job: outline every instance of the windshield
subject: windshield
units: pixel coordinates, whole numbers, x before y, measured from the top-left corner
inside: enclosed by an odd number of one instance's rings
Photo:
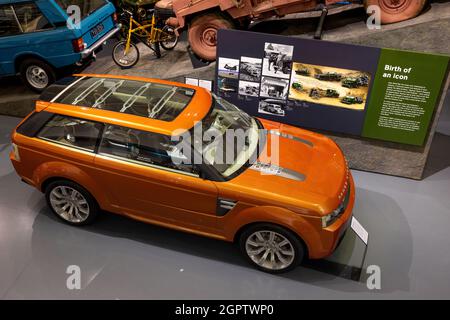
[[[56,0],[56,2],[66,13],[68,8],[68,7],[74,5],[78,6],[80,8],[81,20],[88,16],[95,11],[106,4],[106,0]]]
[[[205,162],[214,167],[223,177],[229,177],[245,165],[256,152],[258,144],[258,124],[253,118],[230,103],[212,93],[213,97],[213,101],[211,109],[209,113],[193,130],[198,131],[200,125],[203,138],[202,143],[199,143],[199,139],[195,139],[194,147],[202,154]]]

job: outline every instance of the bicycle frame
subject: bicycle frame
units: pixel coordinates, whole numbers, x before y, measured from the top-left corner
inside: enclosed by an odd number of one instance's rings
[[[128,32],[127,40],[125,50],[125,54],[127,54],[129,49],[132,35],[138,32],[143,31],[145,34],[147,39],[152,45],[159,41],[159,35],[163,32],[161,28],[156,27],[156,19],[154,13],[150,24],[143,25],[134,19],[132,15],[130,17]],[[142,41],[141,37],[137,36],[135,37],[146,45],[151,49],[154,50],[151,46],[150,47],[146,41]],[[150,32],[146,29],[150,28]],[[133,28],[134,24],[137,27]]]

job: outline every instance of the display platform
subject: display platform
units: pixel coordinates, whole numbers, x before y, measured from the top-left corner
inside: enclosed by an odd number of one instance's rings
[[[103,214],[97,223],[83,228],[76,228],[63,224],[52,215],[41,194],[18,179],[8,159],[10,131],[21,119],[10,117],[0,116],[0,210],[2,217],[0,228],[0,261],[0,299],[62,298],[79,299],[105,298],[110,299],[228,299],[283,299],[318,298],[322,299],[369,298],[381,299],[402,298],[447,298],[450,294],[449,264],[446,253],[450,244],[447,227],[450,222],[450,200],[447,193],[450,188],[450,162],[441,152],[450,149],[450,136],[439,134],[432,147],[427,177],[422,181],[418,181],[363,172],[353,171],[357,192],[354,214],[371,235],[360,282],[350,279],[361,258],[363,247],[354,234],[348,233],[334,255],[326,260],[310,261],[289,273],[281,275],[264,274],[250,267],[237,253],[237,249],[230,244],[149,225],[111,214]],[[67,267],[75,264],[81,268],[81,290],[67,290]],[[381,271],[381,289],[369,290],[366,284],[367,268],[372,265],[379,266]],[[449,109],[448,100],[442,119],[448,119]],[[438,127],[443,131],[448,130],[446,121]]]
[[[356,201],[353,213],[370,235],[367,247],[350,228],[332,256],[321,260],[308,260],[291,272],[278,275],[267,274],[254,269],[240,256],[237,248],[231,244],[146,224],[106,212],[92,225],[78,228],[64,224],[51,213],[42,194],[19,180],[9,160],[10,133],[20,120],[34,108],[38,95],[24,88],[18,78],[0,78],[0,113],[18,117],[0,116],[0,299],[280,299],[448,299],[450,295],[450,262],[448,258],[450,211],[450,156],[450,96],[448,92],[433,141],[422,181],[352,170],[356,188]],[[450,53],[450,33],[441,31],[450,29],[450,2],[433,1],[430,9],[415,19],[385,26],[380,31],[367,31],[364,15],[331,17],[327,20],[325,40],[361,45],[446,54]],[[200,79],[213,80],[215,76],[215,63],[195,69],[189,56],[184,35],[175,49],[158,59],[148,50],[144,50],[140,60],[132,69],[119,69],[111,59],[112,43],[107,44],[95,61],[82,72],[141,76],[168,79],[184,82],[186,75]],[[252,31],[312,38],[315,28],[308,30],[308,23],[272,21],[253,26]],[[417,170],[406,154],[401,162],[397,154],[387,164]],[[73,290],[67,285],[74,268],[80,268],[81,288]],[[344,136],[338,143],[361,153],[363,146],[346,141]],[[373,287],[373,270],[379,270],[379,286]],[[377,157],[360,157],[362,162],[380,162]]]

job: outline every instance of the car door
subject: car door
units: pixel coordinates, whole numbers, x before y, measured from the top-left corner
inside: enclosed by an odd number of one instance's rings
[[[14,40],[21,32],[20,27],[15,17],[13,9],[11,5],[0,5],[0,53],[1,51],[0,60],[0,75],[6,75],[15,73],[14,64],[14,54],[7,49],[14,46]]]
[[[215,232],[217,217],[216,215],[217,189],[213,182],[200,178],[191,165],[183,165],[175,166],[172,161],[174,149],[170,144],[170,138],[157,134],[150,133],[118,126],[106,125],[95,161],[98,171],[97,180],[103,185],[105,189],[116,201],[124,213],[145,219],[156,220],[161,222],[206,232]]]
[[[15,28],[11,31],[5,32],[0,31],[0,35],[5,33],[0,42],[0,50],[3,56],[9,59],[8,64],[3,67],[9,73],[14,73],[18,72],[15,67],[16,59],[20,59],[28,55],[38,56],[46,62],[55,67],[60,67],[65,65],[67,55],[73,52],[71,40],[73,37],[73,31],[68,29],[64,21],[57,26],[51,21],[47,17],[35,3],[30,1],[14,3],[8,6],[2,6],[2,10],[0,10],[0,20],[2,20],[2,15],[6,17],[6,21]],[[14,19],[14,25],[11,21],[11,15]],[[6,35],[11,32],[13,35]],[[45,13],[50,14],[49,10]],[[74,63],[72,60],[69,64]]]
[[[65,179],[73,180],[87,189],[93,191],[95,187],[89,177],[96,171],[93,167],[95,155],[95,150],[103,124],[87,120],[60,115],[53,115],[50,119],[37,134],[35,139],[32,143],[31,147],[24,149],[23,156],[27,158],[28,178],[38,177],[44,179],[48,177],[61,177]]]

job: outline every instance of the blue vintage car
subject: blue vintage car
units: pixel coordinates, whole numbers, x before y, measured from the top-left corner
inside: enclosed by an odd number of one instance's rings
[[[40,92],[55,80],[59,70],[66,66],[80,65],[95,56],[95,53],[101,49],[104,42],[118,32],[120,28],[116,21],[115,8],[113,4],[106,0],[0,0],[0,76],[20,74],[25,84],[34,90]]]

